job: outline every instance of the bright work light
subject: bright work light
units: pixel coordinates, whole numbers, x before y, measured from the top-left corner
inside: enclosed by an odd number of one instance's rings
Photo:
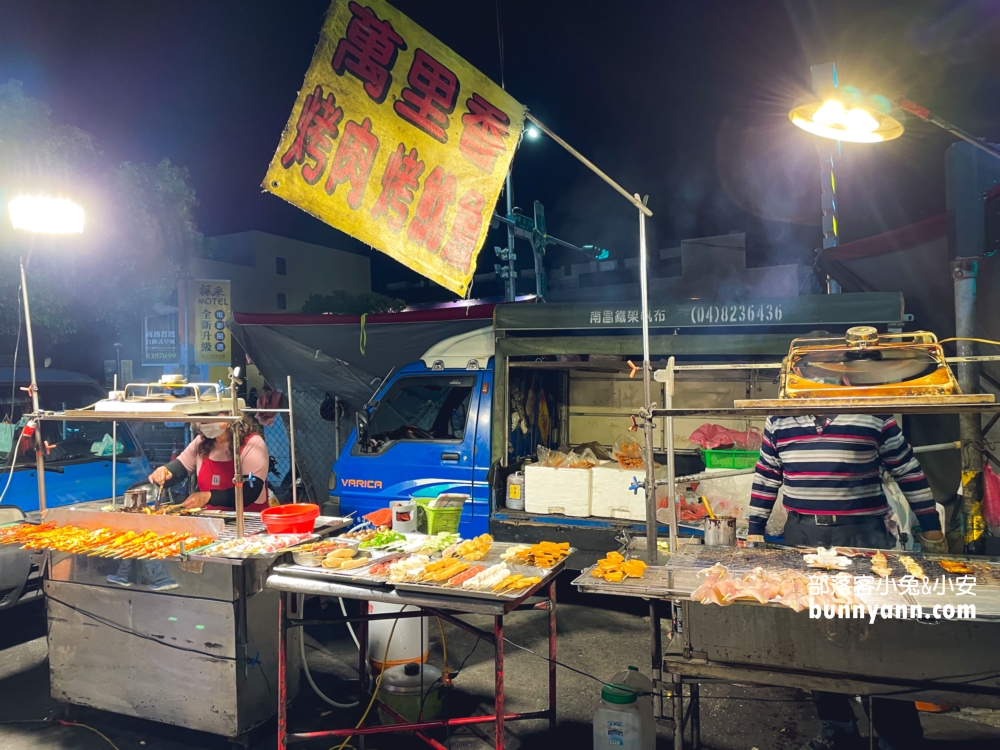
[[[34,196],[18,196],[7,205],[13,227],[31,232],[57,234],[82,233],[84,224],[84,212],[81,207],[69,200]]]

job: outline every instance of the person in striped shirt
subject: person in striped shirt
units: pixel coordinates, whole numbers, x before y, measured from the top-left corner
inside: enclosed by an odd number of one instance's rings
[[[833,416],[768,417],[751,493],[749,540],[761,541],[780,488],[784,487],[783,503],[789,515],[784,528],[784,542],[789,545],[866,547],[884,549],[896,546],[885,525],[889,508],[882,486],[882,467],[892,475],[905,496],[922,530],[916,537],[925,551],[948,552],[928,481],[893,416],[839,415]],[[822,734],[805,745],[803,750],[834,750],[856,746],[860,741],[855,715],[847,695],[813,691]],[[873,698],[874,719],[881,750],[899,750],[921,746],[923,733],[913,702]]]
[[[784,485],[783,503],[788,513],[784,534],[786,544],[812,546],[857,546],[888,549],[895,546],[884,524],[889,510],[881,479],[883,466],[893,476],[906,498],[923,532],[917,536],[923,549],[946,552],[933,496],[925,476],[893,416],[857,415],[839,415],[834,417],[769,417],[766,422],[760,455],[756,466],[749,513],[750,535],[762,535],[780,489]]]

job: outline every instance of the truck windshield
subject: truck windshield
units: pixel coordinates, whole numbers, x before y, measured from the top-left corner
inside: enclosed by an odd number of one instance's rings
[[[402,439],[417,440],[463,440],[465,432],[471,398],[476,380],[475,376],[452,376],[428,375],[403,377],[393,383],[379,401],[370,419],[369,433],[372,440],[381,443]]]
[[[41,424],[42,436],[46,446],[45,463],[57,465],[112,457],[112,422],[45,421]],[[22,430],[16,426],[23,414],[31,413],[30,396],[18,388],[11,403],[11,382],[0,382],[0,470],[10,470],[12,454],[17,465],[34,466],[35,456],[33,441],[26,439],[17,442]],[[39,388],[40,407],[47,412],[88,407],[104,395],[95,385],[88,383],[43,383]],[[132,436],[124,424],[119,423],[117,438],[120,447],[117,454],[120,459],[138,455]]]

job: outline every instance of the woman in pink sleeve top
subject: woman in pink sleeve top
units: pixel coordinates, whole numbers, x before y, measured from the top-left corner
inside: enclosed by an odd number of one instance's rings
[[[196,477],[198,490],[189,495],[183,502],[184,508],[235,509],[235,492],[233,483],[235,468],[232,451],[232,428],[240,435],[242,447],[240,457],[244,478],[243,501],[245,511],[258,512],[267,507],[266,479],[269,468],[269,455],[263,436],[253,431],[253,422],[246,417],[234,424],[209,422],[200,423],[197,428],[199,433],[177,458],[158,468],[149,477],[150,482],[170,487],[191,476]]]

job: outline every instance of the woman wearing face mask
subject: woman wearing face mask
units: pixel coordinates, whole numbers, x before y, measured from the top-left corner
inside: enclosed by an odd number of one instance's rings
[[[254,422],[245,417],[236,423],[203,422],[198,425],[198,434],[177,459],[155,470],[149,477],[150,482],[168,487],[178,484],[191,475],[195,477],[199,491],[191,493],[183,502],[185,509],[207,507],[211,509],[231,510],[235,508],[235,492],[233,482],[235,468],[232,451],[233,429],[239,437],[242,448],[240,453],[242,473],[245,478],[243,489],[244,510],[258,512],[268,507],[266,488],[266,479],[269,466],[268,450],[261,435],[254,431]]]

